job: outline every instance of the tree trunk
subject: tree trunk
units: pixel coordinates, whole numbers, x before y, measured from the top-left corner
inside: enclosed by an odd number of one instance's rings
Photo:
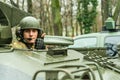
[[[101,9],[102,19],[102,24],[104,25],[105,20],[108,18],[109,14],[109,1],[111,0],[101,0],[101,7],[102,5]]]
[[[52,15],[53,19],[52,17],[54,24],[53,22],[54,35],[57,35],[62,36],[62,27],[61,20],[60,9],[59,0],[52,0],[52,5],[51,3],[52,9]]]
[[[115,11],[113,15],[114,20],[117,21],[120,13],[120,1],[118,0],[117,0],[116,7]]]
[[[28,10],[27,11],[32,14],[32,0],[27,0],[27,6]]]

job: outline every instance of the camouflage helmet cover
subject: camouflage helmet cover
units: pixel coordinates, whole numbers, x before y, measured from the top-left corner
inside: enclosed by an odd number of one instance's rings
[[[39,22],[37,19],[31,16],[26,16],[28,17],[25,17],[21,20],[19,25],[21,29],[30,29],[28,28],[36,29],[40,29]]]

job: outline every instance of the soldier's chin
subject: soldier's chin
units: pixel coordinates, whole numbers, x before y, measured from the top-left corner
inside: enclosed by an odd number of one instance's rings
[[[28,41],[28,43],[33,44],[36,42],[34,41],[30,40],[32,41]]]

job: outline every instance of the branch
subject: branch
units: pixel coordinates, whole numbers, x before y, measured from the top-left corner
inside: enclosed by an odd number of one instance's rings
[[[19,8],[19,6],[12,0],[10,0],[11,4],[16,7]]]

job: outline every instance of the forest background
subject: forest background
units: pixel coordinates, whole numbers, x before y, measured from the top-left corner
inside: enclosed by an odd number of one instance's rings
[[[66,36],[74,37],[75,36],[85,34],[96,32],[97,32],[101,31],[104,25],[105,20],[110,16],[115,20],[116,24],[119,24],[120,22],[119,14],[120,12],[120,1],[118,0],[0,0],[2,1],[9,4],[14,6],[29,13],[30,13],[40,21],[40,26],[47,35],[51,35]]]

